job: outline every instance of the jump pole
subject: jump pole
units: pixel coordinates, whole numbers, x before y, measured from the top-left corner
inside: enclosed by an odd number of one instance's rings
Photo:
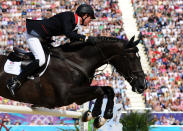
[[[83,115],[81,114],[83,113],[74,111],[60,110],[53,109],[41,108],[43,107],[39,108],[35,108],[33,109],[29,107],[20,106],[4,105],[0,104],[0,112],[4,112],[17,113],[30,114],[45,115],[57,116],[60,117],[60,116],[65,117],[75,118],[79,118]]]

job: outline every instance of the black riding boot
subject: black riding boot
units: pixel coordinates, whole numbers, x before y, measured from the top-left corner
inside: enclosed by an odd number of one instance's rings
[[[27,78],[29,76],[33,74],[39,67],[39,60],[34,60],[34,61],[30,63],[30,64],[26,66],[24,70],[17,76],[8,80],[7,83],[7,87],[13,97],[15,97],[15,90],[20,88],[22,84]]]

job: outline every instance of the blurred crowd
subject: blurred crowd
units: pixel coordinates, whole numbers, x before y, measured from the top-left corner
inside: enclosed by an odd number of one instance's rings
[[[97,0],[91,0],[87,1],[83,0],[42,0],[3,0],[1,1],[0,2],[0,24],[1,28],[0,33],[0,54],[4,54],[12,50],[13,46],[14,46],[28,50],[27,44],[25,44],[25,39],[23,34],[26,30],[25,24],[26,18],[28,18],[36,20],[45,19],[50,17],[58,13],[66,11],[72,11],[74,12],[78,6],[82,3],[86,3],[92,5],[94,8],[97,19],[92,22],[89,27],[85,27],[79,31],[83,33],[94,36],[98,35],[109,36],[114,36],[120,38],[126,38],[126,36],[122,27],[121,14],[118,4],[117,0],[103,0],[105,1]],[[57,37],[59,38],[54,38],[57,40],[55,44],[59,44],[63,42],[63,37]]]
[[[134,0],[133,3],[135,11],[134,15],[137,19],[138,26],[143,35],[143,43],[146,47],[147,55],[149,58],[150,64],[152,68],[152,72],[148,74],[147,78],[148,82],[148,88],[144,94],[146,102],[146,106],[151,108],[155,111],[183,111],[183,14],[183,1],[181,0]]]
[[[137,19],[138,26],[143,35],[143,42],[146,48],[146,51],[152,68],[152,72],[148,74],[147,78],[148,82],[148,88],[144,94],[146,107],[150,107],[155,111],[183,111],[183,38],[183,1],[179,0],[137,0],[133,0],[134,9],[135,9],[134,15]],[[93,36],[111,36],[119,38],[127,39],[127,38],[122,27],[123,23],[121,19],[121,12],[118,5],[118,0],[66,0],[1,0],[0,5],[0,54],[5,54],[12,50],[14,46],[28,50],[29,50],[27,44],[25,44],[25,39],[23,34],[26,30],[25,23],[26,18],[38,20],[48,18],[58,13],[66,11],[75,11],[79,4],[84,3],[90,4],[94,8],[97,19],[91,22],[90,25],[79,30],[80,33],[87,34]],[[93,79],[92,85],[108,85],[114,87],[115,95],[115,103],[119,103],[123,104],[124,110],[130,107],[130,101],[126,94],[126,86],[124,83],[124,78],[120,77],[118,73],[114,72],[110,76],[108,71],[97,76]],[[0,104],[4,104],[30,106],[29,104],[21,103],[13,101],[0,97]],[[62,109],[77,110],[80,108],[77,104],[73,104],[66,107],[62,107]],[[56,40],[55,44],[63,43],[63,36],[55,37]]]
[[[180,120],[174,116],[176,116],[176,114],[164,114],[159,116],[159,114],[154,114],[153,117],[153,121],[155,122],[154,125],[183,125],[183,122],[182,117]]]
[[[68,0],[25,0],[2,0],[0,3],[0,54],[6,54],[10,51],[12,51],[13,47],[17,47],[22,48],[29,51],[27,44],[25,43],[25,39],[23,34],[26,30],[25,23],[26,18],[37,20],[44,19],[48,18],[58,13],[66,11],[75,11],[78,6],[82,3],[90,4],[94,8],[97,19],[91,22],[89,26],[79,29],[79,33],[85,34],[93,36],[111,36],[119,38],[127,39],[127,38],[122,27],[123,25],[121,17],[121,12],[118,5],[118,0]],[[92,85],[109,85],[113,86],[116,94],[115,103],[119,103],[123,104],[124,109],[130,107],[130,101],[125,92],[127,87],[124,84],[124,79],[120,77],[115,71],[110,78],[108,72],[107,72],[98,76],[93,80]],[[29,104],[21,103],[13,101],[0,97],[0,104],[6,104],[19,106],[32,106]],[[72,105],[61,107],[61,109],[72,110],[77,110],[81,107],[76,104],[72,104]],[[63,35],[58,37],[53,38],[57,41],[53,44],[58,45],[61,43],[64,44],[64,39]]]

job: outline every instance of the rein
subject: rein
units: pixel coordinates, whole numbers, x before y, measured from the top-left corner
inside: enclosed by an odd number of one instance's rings
[[[106,69],[109,64],[109,60],[107,58],[106,62],[107,60],[107,64],[104,69],[100,70],[96,70],[102,73],[99,73],[93,76],[95,78],[97,77],[95,76],[102,75],[104,70]],[[103,52],[101,48],[100,48],[95,45],[94,44],[95,49],[99,51],[102,56],[102,58],[106,59],[106,57]]]

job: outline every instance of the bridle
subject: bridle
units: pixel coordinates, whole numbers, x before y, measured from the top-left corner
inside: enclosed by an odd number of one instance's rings
[[[144,71],[140,70],[133,71],[133,69],[130,73],[128,70],[127,76],[123,74],[122,74],[127,81],[131,84],[133,84],[134,81],[138,80],[138,77],[135,75],[134,74],[142,73]],[[138,50],[134,52],[132,52],[128,53],[130,52],[125,53],[124,58],[124,60],[125,58],[128,63],[130,62],[128,58],[128,55],[125,54],[130,54],[134,55],[134,53],[137,57],[137,59],[141,59],[140,58],[138,51]],[[144,78],[145,88],[141,89],[144,90],[147,88],[147,80],[145,79]],[[140,91],[136,89],[136,92],[138,92]]]
[[[139,51],[137,47],[135,46],[130,48],[124,49],[122,54],[118,54],[114,55],[109,58],[106,57],[102,49],[102,48],[99,47],[95,45],[94,46],[98,52],[99,52],[101,57],[105,60],[104,63],[110,63],[111,59],[115,58],[116,57],[123,57],[123,59],[125,59],[128,64],[126,65],[130,65],[130,70],[127,70],[127,72],[125,74],[121,72],[120,73],[129,83],[131,85],[137,84],[135,83],[138,82],[138,74],[143,73],[145,75],[142,70],[142,69],[133,70],[132,64],[131,66],[130,63],[130,54],[133,58],[135,54],[136,56],[134,57],[138,57],[133,60],[140,60],[140,57],[138,51]],[[141,88],[134,86],[133,85],[132,90],[138,93],[142,93],[146,88],[147,90],[147,81],[145,78],[144,81],[145,87]],[[103,68],[102,73],[96,74],[98,75],[102,74],[104,69]],[[112,73],[114,71],[113,69]],[[95,74],[94,78],[96,76]]]
[[[123,74],[122,72],[123,77],[130,83],[131,83],[136,80],[139,78],[135,75],[133,75],[143,71],[140,70],[136,71],[130,71],[128,70],[127,74]],[[128,56],[127,54],[126,56],[127,52],[122,56],[127,62],[129,66],[129,64],[130,62],[128,58]],[[127,53],[130,54],[136,54],[134,53]],[[138,54],[138,52],[135,53]],[[130,68],[132,68],[131,66]],[[140,58],[139,57],[139,59],[140,59]]]
[[[129,64],[130,62],[128,58],[128,55],[126,54],[134,54],[132,55],[136,54],[140,60],[140,57],[138,53],[138,49],[139,48],[135,47],[132,49],[123,50],[125,51],[120,55],[115,55],[107,59],[107,58],[104,54],[101,48],[96,46],[95,44],[94,46],[98,51],[101,55],[102,58],[105,59],[106,63],[107,61],[107,65],[110,63],[110,60],[118,56],[122,56],[127,62]],[[141,72],[143,71],[139,70],[137,71],[128,71],[127,75],[125,75],[122,73],[121,73],[126,80],[128,80],[129,83],[132,83],[133,81],[138,79],[139,78],[135,75],[134,74]],[[104,71],[107,66],[103,69],[104,70],[99,70],[102,72]],[[101,74],[103,73],[98,73],[100,74],[96,74],[94,77]],[[131,52],[128,52],[129,51]]]

